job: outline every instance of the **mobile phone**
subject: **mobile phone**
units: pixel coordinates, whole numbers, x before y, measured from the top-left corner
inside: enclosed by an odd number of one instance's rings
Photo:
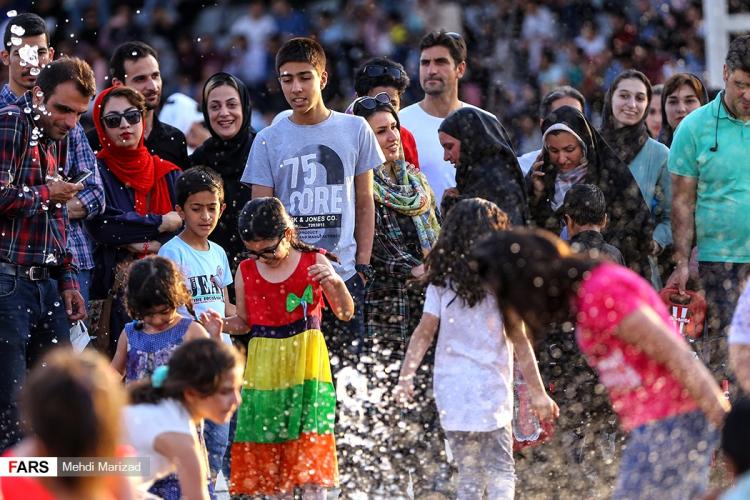
[[[93,174],[93,172],[91,171],[87,171],[79,174],[75,177],[69,180],[68,182],[75,184],[83,182],[85,180]]]

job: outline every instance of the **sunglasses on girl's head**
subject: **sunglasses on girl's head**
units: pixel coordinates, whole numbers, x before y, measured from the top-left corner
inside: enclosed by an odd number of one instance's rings
[[[134,125],[140,122],[142,118],[141,112],[136,109],[120,112],[111,112],[101,118],[105,127],[112,129],[117,128],[120,126],[122,118],[124,117],[128,124]]]
[[[385,75],[388,75],[392,77],[397,80],[404,79],[404,72],[400,69],[396,67],[391,66],[375,65],[367,65],[363,70],[364,74],[369,77],[377,77]]]
[[[364,96],[357,99],[353,108],[354,114],[358,114],[357,110],[361,108],[370,111],[375,110],[379,105],[392,104],[389,96],[386,92],[382,92],[373,97],[369,96]]]
[[[247,249],[246,251],[249,257],[255,260],[262,258],[271,259],[275,257],[276,251],[281,243],[285,237],[285,233],[279,237],[279,241],[272,247],[267,248],[259,251],[255,251]]]

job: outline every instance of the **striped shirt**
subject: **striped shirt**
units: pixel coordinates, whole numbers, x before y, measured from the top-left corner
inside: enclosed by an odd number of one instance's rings
[[[83,182],[84,188],[75,195],[88,213],[84,219],[90,219],[104,212],[105,200],[104,191],[96,163],[96,159],[86,137],[83,129],[79,123],[67,136],[68,161],[63,165],[62,175],[66,178],[71,179],[81,173],[90,171],[94,173]],[[77,267],[84,270],[94,268],[90,238],[83,228],[83,218],[69,221],[67,245],[72,254]],[[9,85],[5,84],[0,92],[0,108],[16,103],[18,98],[12,91]]]

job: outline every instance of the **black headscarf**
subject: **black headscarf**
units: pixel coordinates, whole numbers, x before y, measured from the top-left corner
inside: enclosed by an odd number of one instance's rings
[[[607,243],[614,245],[620,250],[628,266],[643,276],[649,278],[651,273],[648,259],[653,229],[650,213],[639,188],[627,165],[617,156],[613,150],[582,114],[576,109],[565,105],[552,112],[545,118],[542,124],[543,133],[554,124],[563,123],[578,135],[586,146],[587,172],[582,182],[598,185],[605,197],[609,222],[603,233]],[[544,152],[544,175],[545,192],[541,199],[535,202],[531,180],[531,171],[527,177],[527,185],[529,190],[531,215],[536,225],[559,235],[562,228],[560,221],[562,214],[552,209],[552,202],[555,192],[555,185],[558,169],[550,160],[545,147]]]
[[[244,83],[231,74],[220,72],[209,77],[203,89],[202,112],[211,137],[198,147],[190,157],[191,166],[202,165],[215,169],[222,177],[224,183],[225,199],[227,207],[210,239],[223,247],[228,255],[232,269],[236,267],[238,255],[244,251],[244,246],[237,233],[237,215],[244,205],[251,197],[251,190],[240,182],[255,134],[250,125],[252,112],[250,95]],[[239,130],[235,136],[227,140],[222,139],[211,127],[208,114],[208,101],[206,93],[207,88],[216,84],[219,81],[237,89],[240,97],[243,119]]]
[[[495,203],[507,214],[511,223],[516,226],[527,225],[530,219],[523,175],[507,133],[501,124],[493,115],[473,107],[463,107],[447,116],[440,125],[439,130],[461,141],[459,162],[456,166],[456,187],[461,197],[478,197]]]
[[[646,123],[649,107],[652,97],[652,89],[649,79],[642,73],[635,70],[628,70],[618,74],[605,95],[602,116],[601,134],[606,141],[614,150],[618,156],[626,165],[630,164],[650,137]],[[645,84],[647,96],[646,107],[642,117],[638,123],[617,128],[612,111],[612,96],[620,82],[626,79],[637,79]]]

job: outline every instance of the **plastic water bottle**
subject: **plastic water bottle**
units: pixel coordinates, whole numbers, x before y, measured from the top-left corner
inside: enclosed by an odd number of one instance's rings
[[[513,432],[515,440],[521,442],[532,442],[538,440],[543,430],[541,424],[533,412],[527,385],[516,364],[514,368],[514,399]]]

